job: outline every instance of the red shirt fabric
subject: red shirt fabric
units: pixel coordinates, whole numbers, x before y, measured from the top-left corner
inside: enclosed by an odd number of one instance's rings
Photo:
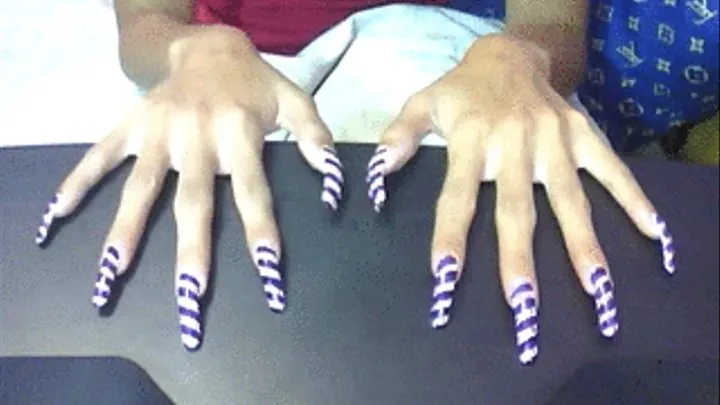
[[[285,0],[194,0],[193,22],[197,24],[216,24],[220,23],[240,28],[248,35],[259,50],[265,52],[290,55],[296,53],[321,34],[355,12],[376,6],[399,3],[443,5],[447,0]]]

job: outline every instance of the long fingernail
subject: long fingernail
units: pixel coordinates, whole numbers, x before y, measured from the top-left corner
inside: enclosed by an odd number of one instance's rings
[[[178,308],[181,339],[183,346],[189,351],[193,351],[198,349],[202,341],[202,328],[200,302],[200,284],[196,276],[186,273],[181,273],[178,278],[176,286],[176,295]]]
[[[374,206],[375,211],[379,213],[387,199],[387,193],[385,187],[385,179],[386,163],[385,156],[387,149],[384,145],[378,148],[368,164],[368,171],[366,181],[368,185],[368,198],[370,199]]]
[[[514,314],[517,349],[520,362],[525,365],[529,364],[538,356],[538,345],[537,341],[538,333],[538,322],[537,297],[533,285],[528,282],[524,282],[517,287],[512,293],[510,299],[512,310]]]
[[[286,300],[279,263],[279,258],[277,252],[273,249],[269,247],[260,245],[256,248],[255,255],[255,261],[262,281],[265,294],[269,308],[274,312],[282,312],[285,307]]]
[[[431,326],[436,329],[443,328],[449,322],[450,316],[450,311],[453,301],[453,297],[459,274],[459,266],[456,258],[448,255],[444,257],[438,262],[435,274],[435,281],[432,296],[432,302],[430,312]]]
[[[120,254],[117,248],[108,245],[100,261],[99,269],[94,287],[92,302],[96,308],[100,308],[106,305],[112,292],[112,288],[116,280],[117,276],[120,259]]]
[[[55,195],[51,201],[50,201],[42,218],[42,222],[38,229],[35,239],[35,243],[38,245],[42,245],[46,241],[49,234],[50,229],[55,218],[56,207],[58,203],[59,199],[59,195]]]
[[[336,211],[342,198],[343,187],[344,183],[343,172],[343,167],[335,151],[331,148],[327,146],[323,148],[323,188],[321,198],[324,204],[331,210]]]
[[[607,270],[601,267],[597,267],[590,276],[594,296],[599,329],[603,336],[610,338],[616,334],[619,328],[619,324],[617,314],[617,308],[614,296],[614,286]]]
[[[656,214],[652,214],[652,220],[656,228],[662,248],[663,260],[663,264],[665,269],[668,274],[672,274],[676,271],[675,258],[675,252],[674,241],[667,224],[663,219]]]

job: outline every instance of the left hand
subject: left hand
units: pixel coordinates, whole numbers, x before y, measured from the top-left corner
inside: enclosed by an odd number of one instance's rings
[[[497,189],[496,217],[500,275],[506,301],[514,313],[519,360],[525,365],[537,357],[537,325],[538,293],[532,249],[536,215],[533,199],[533,182],[543,184],[559,223],[570,258],[583,289],[594,298],[600,332],[607,337],[614,336],[619,326],[612,282],[605,257],[594,232],[589,204],[577,174],[579,168],[587,170],[613,195],[642,233],[662,243],[665,269],[669,274],[675,270],[673,243],[665,223],[658,215],[629,170],[594,128],[586,115],[573,108],[552,87],[549,81],[549,58],[536,45],[498,33],[477,39],[458,66],[443,77],[412,96],[382,136],[378,147],[368,166],[369,197],[379,212],[388,197],[383,177],[402,168],[418,150],[422,138],[432,130],[447,139],[447,172],[437,204],[431,256],[431,266],[434,283],[430,314],[432,328],[442,328],[448,323],[454,292],[464,265],[467,234],[475,213],[477,196],[481,181],[495,181]]]

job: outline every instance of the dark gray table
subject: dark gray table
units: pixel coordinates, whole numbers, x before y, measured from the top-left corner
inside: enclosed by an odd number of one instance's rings
[[[569,266],[557,227],[544,197],[539,191],[536,259],[542,296],[540,357],[533,367],[522,367],[516,360],[510,314],[502,300],[498,278],[493,216],[494,190],[488,185],[480,195],[478,217],[472,229],[467,272],[458,293],[449,329],[432,331],[426,321],[431,282],[427,266],[434,200],[442,183],[443,151],[423,149],[412,165],[391,179],[391,200],[383,216],[375,216],[365,196],[364,169],[371,147],[341,146],[338,151],[345,164],[349,195],[339,218],[330,218],[319,200],[319,180],[290,144],[268,147],[267,164],[283,235],[289,300],[285,314],[278,316],[268,312],[257,277],[249,262],[227,180],[218,181],[214,276],[203,349],[188,355],[180,345],[173,294],[174,230],[169,199],[173,195],[174,179],[170,181],[153,216],[136,271],[132,275],[112,316],[100,317],[90,304],[97,257],[114,214],[128,166],[121,168],[90,197],[81,212],[56,229],[48,249],[36,248],[33,238],[46,202],[60,181],[79,159],[86,147],[44,147],[0,150],[0,355],[122,356],[134,360],[179,404],[537,404],[547,401],[580,366],[593,361],[698,362],[717,364],[719,335],[718,169],[651,161],[631,160],[632,169],[673,230],[678,248],[678,273],[670,278],[662,272],[658,246],[640,235],[609,196],[593,180],[583,179],[593,205],[597,232],[615,273],[622,328],[614,343],[604,341],[595,328],[592,303],[581,291]]]

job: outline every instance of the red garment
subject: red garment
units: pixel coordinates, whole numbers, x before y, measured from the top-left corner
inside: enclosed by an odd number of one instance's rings
[[[322,33],[355,12],[375,6],[396,3],[432,4],[437,5],[445,4],[445,0],[290,0],[195,0],[193,14],[193,22],[199,24],[209,24],[222,23],[242,29],[248,35],[259,50],[266,52],[285,54],[295,54]]]

